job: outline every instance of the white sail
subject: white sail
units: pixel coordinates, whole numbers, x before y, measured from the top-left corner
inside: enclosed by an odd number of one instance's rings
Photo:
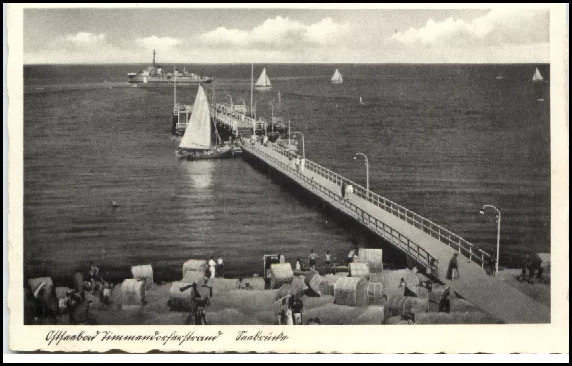
[[[537,67],[533,76],[532,81],[542,81],[544,80]]]
[[[209,105],[207,97],[202,85],[199,85],[197,95],[194,104],[191,116],[184,134],[179,145],[179,149],[207,150],[211,149],[211,119]]]
[[[338,69],[336,69],[334,74],[331,79],[331,82],[334,83],[342,83],[343,81],[342,75],[341,74]]]
[[[257,87],[271,87],[271,83],[266,73],[266,69],[264,68],[262,72],[255,85]]]

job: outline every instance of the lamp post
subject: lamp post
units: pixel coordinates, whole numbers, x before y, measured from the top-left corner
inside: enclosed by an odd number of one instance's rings
[[[271,125],[272,135],[274,135],[274,103],[275,103],[274,99],[268,104],[270,104],[271,110],[271,119],[270,121]]]
[[[366,189],[368,192],[369,194],[369,164],[368,159],[366,155],[362,153],[356,153],[354,157],[354,161],[355,159],[356,161],[358,156],[363,156],[365,160],[366,172]]]
[[[496,254],[495,273],[495,278],[498,274],[499,262],[500,240],[500,234],[501,216],[501,212],[495,206],[489,205],[484,205],[482,211],[481,209],[480,214],[484,215],[485,213],[484,209],[485,210],[486,208],[490,208],[494,209],[497,213],[497,250]]]
[[[299,134],[302,138],[302,150],[303,158],[305,161],[305,149],[304,136],[301,132],[297,131],[293,133],[295,134],[293,135]]]

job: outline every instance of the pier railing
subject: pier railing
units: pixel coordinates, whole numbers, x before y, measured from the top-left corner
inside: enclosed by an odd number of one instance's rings
[[[246,150],[251,150],[253,154],[266,161],[272,163],[278,167],[284,172],[297,179],[300,184],[315,194],[334,204],[334,206],[346,213],[399,248],[435,275],[439,275],[438,260],[423,248],[408,237],[379,220],[364,210],[338,194],[324,187],[291,166],[271,156],[247,143],[244,146]]]
[[[399,218],[437,239],[441,242],[456,250],[461,254],[467,257],[470,261],[474,261],[484,267],[490,255],[465,239],[445,228],[418,214],[394,202],[366,189],[362,186],[336,173],[309,160],[305,159],[305,169],[317,174],[341,187],[343,183],[354,186],[354,194],[370,203]],[[272,150],[277,152],[284,156],[293,158],[297,157],[302,158],[301,156],[291,151],[289,151],[275,144],[271,144]]]
[[[238,127],[247,128],[252,128],[254,124],[254,129],[261,129],[266,128],[267,122],[262,119],[256,120],[240,112],[235,110],[228,105],[224,104],[217,103],[215,107],[214,115],[222,122],[230,126],[236,131]]]

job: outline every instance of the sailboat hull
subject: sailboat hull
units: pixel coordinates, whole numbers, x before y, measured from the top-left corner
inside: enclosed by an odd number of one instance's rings
[[[270,86],[255,86],[255,90],[264,91],[270,90],[273,88]]]
[[[202,151],[191,151],[179,150],[177,153],[177,157],[182,160],[184,159],[190,161],[204,160],[221,159],[228,159],[242,155],[242,150],[229,146],[223,146],[225,147],[214,148],[210,150]]]

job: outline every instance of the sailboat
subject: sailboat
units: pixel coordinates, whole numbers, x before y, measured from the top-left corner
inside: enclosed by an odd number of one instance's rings
[[[203,86],[199,85],[191,116],[184,134],[180,142],[176,156],[181,159],[193,160],[214,159],[229,158],[233,156],[233,151],[231,146],[225,145],[213,144],[211,140],[211,134],[213,123],[211,119],[209,103]],[[217,143],[221,140],[217,132]]]
[[[537,67],[536,69],[532,79],[533,82],[539,82],[544,81],[544,79],[540,73],[539,69]]]
[[[501,80],[504,79],[504,76],[503,76],[499,73],[496,77],[497,80]]]
[[[359,104],[361,105],[365,105],[365,103],[360,95],[359,100]]]
[[[331,79],[332,84],[339,84],[343,83],[343,79],[341,74],[338,69],[336,69]]]
[[[260,90],[270,90],[271,88],[271,84],[270,80],[267,75],[265,67],[260,76],[255,84],[255,89]]]

